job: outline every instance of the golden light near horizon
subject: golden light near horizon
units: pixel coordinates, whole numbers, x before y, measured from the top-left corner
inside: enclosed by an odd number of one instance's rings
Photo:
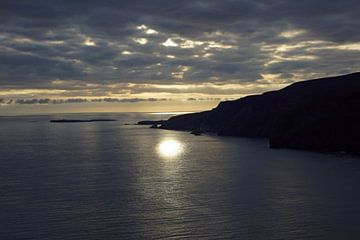
[[[184,145],[180,142],[176,140],[170,139],[166,139],[168,140],[164,140],[158,144],[157,149],[157,151],[161,157],[168,159],[170,159],[178,156],[183,153],[184,149]]]

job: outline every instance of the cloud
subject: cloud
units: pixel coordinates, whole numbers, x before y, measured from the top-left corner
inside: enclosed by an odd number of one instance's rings
[[[80,98],[58,99],[54,99],[44,98],[38,99],[32,98],[34,99],[18,99],[6,101],[5,99],[0,99],[0,104],[5,104],[9,105],[14,104],[24,105],[41,104],[39,105],[46,104],[70,104],[77,103],[75,104],[92,102],[117,103],[131,103],[144,102],[171,101],[171,99],[165,98],[96,98],[90,99],[84,98]]]
[[[257,0],[189,1],[142,0],[122,1],[65,0],[37,1],[1,0],[0,5],[0,20],[2,24],[0,31],[0,89],[29,91],[26,99],[20,91],[18,95],[10,95],[15,99],[23,99],[20,104],[43,104],[48,104],[45,99],[52,99],[61,97],[71,97],[75,99],[92,96],[113,99],[117,99],[116,94],[146,94],[165,91],[159,85],[175,87],[166,89],[167,93],[228,94],[254,93],[258,90],[274,89],[274,84],[288,83],[313,77],[319,77],[357,71],[360,69],[360,24],[358,20],[360,6],[356,0],[332,1],[325,0],[309,1]],[[208,85],[217,83],[230,84],[238,84],[240,88],[216,90]],[[48,89],[47,95],[42,97],[36,92],[42,89]],[[177,88],[178,85],[193,85],[195,88]],[[143,99],[143,96],[129,95],[130,99]],[[150,83],[154,87],[143,87]],[[31,95],[36,95],[36,99],[31,99]],[[254,84],[250,91],[249,84]],[[136,87],[128,87],[135,83]],[[7,96],[3,102],[9,101]]]
[[[100,102],[111,102],[128,103],[144,102],[148,101],[150,102],[163,101],[168,101],[171,99],[161,98],[128,98],[124,99],[110,98],[103,98],[105,99],[100,99]]]
[[[54,99],[52,100],[48,98],[43,98],[45,99],[16,99],[14,103],[23,105],[26,104],[57,104],[76,103],[84,103],[89,101],[87,99],[79,98],[61,99]],[[7,104],[11,104],[13,103],[9,103]]]

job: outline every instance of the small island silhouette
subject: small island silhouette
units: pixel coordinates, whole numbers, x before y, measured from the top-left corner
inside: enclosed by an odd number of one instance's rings
[[[96,122],[109,122],[118,121],[114,119],[56,119],[54,120],[50,120],[51,123],[79,123]]]

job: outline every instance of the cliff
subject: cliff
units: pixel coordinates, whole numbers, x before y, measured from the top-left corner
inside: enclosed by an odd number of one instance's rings
[[[339,151],[360,152],[360,72],[347,75],[297,82],[280,90],[269,92],[259,95],[248,96],[234,101],[221,102],[217,107],[210,111],[183,115],[173,117],[162,124],[161,128],[177,130],[199,130],[216,133],[219,135],[249,137],[260,137],[269,138],[270,147],[277,148],[290,148],[323,151]]]

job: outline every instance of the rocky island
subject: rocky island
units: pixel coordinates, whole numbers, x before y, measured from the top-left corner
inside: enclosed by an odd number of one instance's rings
[[[153,124],[159,125],[163,124],[165,121],[166,120],[145,120],[137,122],[137,125],[155,125]]]
[[[221,102],[217,107],[209,111],[182,115],[172,117],[160,126],[164,129],[211,132],[220,135],[259,138],[268,138],[271,148],[287,148],[320,151],[342,151],[360,153],[360,72],[346,75],[298,82],[276,91],[267,92],[260,95],[248,96],[237,100]]]
[[[80,123],[97,122],[109,122],[118,121],[114,119],[53,119],[55,120],[50,120],[51,123]]]

